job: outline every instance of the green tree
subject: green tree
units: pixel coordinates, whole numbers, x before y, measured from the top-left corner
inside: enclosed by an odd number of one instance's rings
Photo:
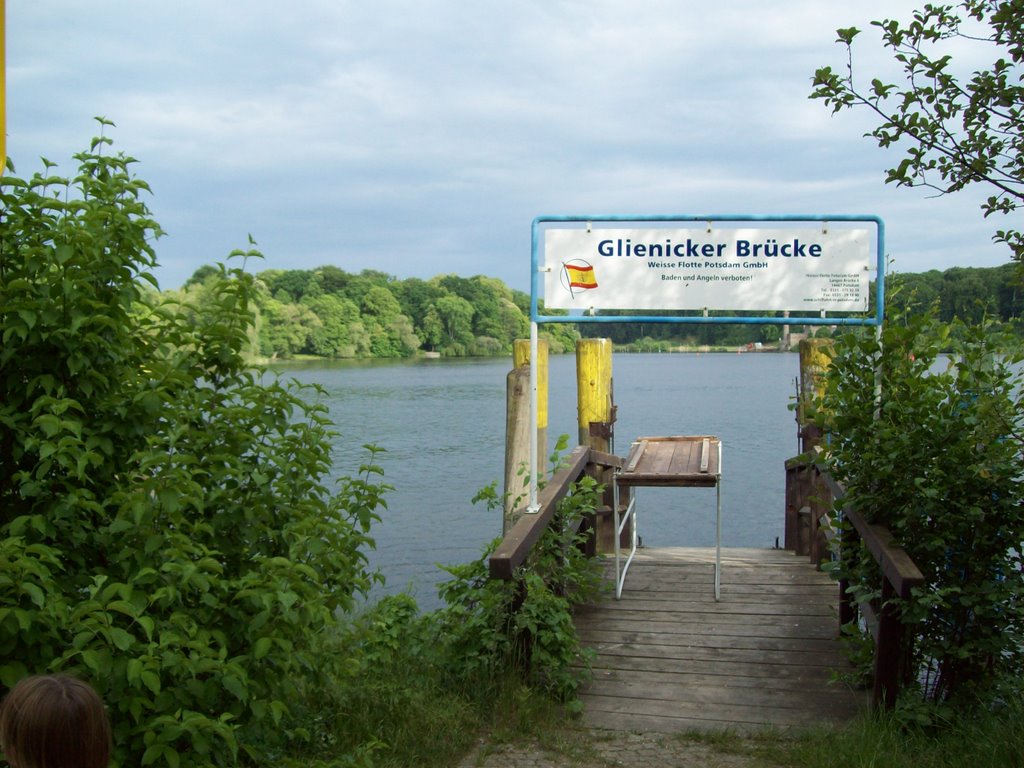
[[[427,310],[421,325],[421,331],[423,335],[423,343],[429,351],[434,351],[442,344],[444,337],[444,330],[443,323],[436,307],[432,304]]]
[[[195,285],[201,285],[210,279],[219,276],[219,271],[213,265],[203,265],[196,269],[193,274],[186,282],[183,287],[188,288]]]
[[[977,270],[958,268],[952,268],[944,273],[944,282],[941,294],[941,318],[948,322],[957,319],[963,322],[976,325],[984,321],[986,316],[993,316],[993,310],[997,309],[997,295],[991,291]]]
[[[364,295],[360,304],[361,313],[365,316],[373,317],[384,323],[389,322],[401,312],[401,307],[396,297],[388,288],[381,286],[372,286]]]
[[[1003,681],[1017,680],[1024,666],[1024,606],[1020,599],[1022,562],[1019,542],[1024,541],[1024,480],[1020,472],[1024,432],[1024,405],[1021,400],[1021,358],[1015,346],[985,327],[963,328],[938,322],[930,312],[910,319],[895,317],[880,334],[849,332],[838,338],[820,416],[829,437],[826,455],[832,474],[845,485],[845,501],[857,507],[869,521],[886,526],[925,576],[926,583],[909,597],[893,601],[915,639],[911,653],[912,679],[921,684],[922,696],[935,701],[957,700],[971,706],[979,695],[991,695]],[[847,548],[839,568],[859,599],[878,598],[878,568],[864,548]]]
[[[209,766],[256,762],[289,739],[302,739],[303,725],[288,718],[294,691],[334,662],[317,655],[317,640],[371,583],[363,552],[383,487],[368,480],[378,471],[370,464],[364,477],[343,480],[336,495],[328,491],[331,433],[322,407],[308,404],[303,392],[263,378],[243,362],[254,280],[239,270],[217,269],[215,309],[195,315],[180,311],[146,288],[155,259],[152,241],[161,232],[140,196],[149,188],[132,174],[133,159],[107,151],[110,140],[100,135],[81,155],[73,181],[53,175],[51,168],[26,180],[9,173],[0,179],[0,591],[0,682],[8,686],[29,672],[65,670],[86,677],[99,689],[111,711],[118,765]]]
[[[351,338],[351,325],[359,321],[360,316],[358,309],[350,300],[331,294],[325,294],[306,302],[307,307],[319,320],[319,326],[311,328],[308,339],[310,351],[317,355],[334,358],[355,357],[355,346]]]
[[[509,329],[503,325],[501,312],[503,300],[509,298],[509,289],[499,280],[478,275],[470,278],[465,278],[450,274],[437,278],[437,283],[452,294],[466,300],[473,309],[472,330],[473,335],[505,339]]]
[[[440,298],[434,304],[439,319],[441,324],[444,336],[441,347],[446,353],[458,356],[464,354],[473,341],[472,324],[474,310],[472,305],[465,299],[455,295],[448,295]]]
[[[394,280],[392,276],[380,271],[367,269],[362,271],[357,275],[351,275],[344,291],[345,296],[350,299],[358,306],[362,306],[364,296],[374,287],[388,288]]]
[[[271,295],[277,296],[280,291],[285,291],[292,302],[300,301],[312,284],[316,283],[314,274],[307,270],[268,270],[259,274],[260,278],[266,283]]]
[[[410,318],[417,329],[424,331],[428,313],[434,301],[448,292],[434,281],[427,281],[417,278],[410,278],[398,282],[394,287],[395,293],[402,307],[402,312]],[[423,333],[425,338],[429,334]]]
[[[311,339],[314,334],[322,330],[323,324],[319,317],[306,305],[282,301],[276,298],[263,298],[260,302],[261,317],[260,336],[260,351],[263,356],[288,358],[311,350]]]
[[[1013,213],[1024,204],[1024,83],[1020,80],[1024,52],[1024,8],[1019,0],[962,0],[955,5],[927,4],[908,24],[889,19],[871,23],[882,31],[882,40],[904,73],[901,85],[854,71],[853,41],[861,31],[855,28],[838,29],[838,42],[846,47],[849,62],[843,75],[826,66],[815,71],[812,98],[821,99],[835,111],[857,107],[871,111],[880,122],[870,133],[880,147],[902,149],[902,160],[887,172],[886,181],[909,187],[923,186],[946,195],[980,183],[992,192],[981,206],[984,216]],[[1016,229],[999,229],[993,238],[1008,245],[1015,260],[1024,260],[1024,234]],[[974,71],[958,70],[953,51],[961,60],[993,62]]]
[[[351,280],[351,276],[343,270],[335,266],[325,265],[316,269],[315,273],[320,282],[323,292],[330,294],[339,294],[344,292],[346,287]]]

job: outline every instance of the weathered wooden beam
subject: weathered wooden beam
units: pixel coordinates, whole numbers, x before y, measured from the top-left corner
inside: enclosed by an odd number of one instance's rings
[[[603,468],[622,468],[625,463],[623,458],[613,454],[606,453],[595,449],[591,449],[589,461],[588,463]]]
[[[901,685],[903,668],[905,631],[899,617],[897,608],[893,604],[894,584],[886,578],[883,582],[875,646],[873,680],[873,700],[876,706],[883,703],[888,709],[895,705]]]
[[[887,580],[892,583],[896,594],[903,599],[909,597],[912,589],[924,583],[924,577],[905,550],[893,544],[893,536],[888,529],[880,525],[868,523],[860,512],[851,507],[845,507],[844,514],[854,527],[880,567]]]
[[[891,707],[895,705],[901,687],[906,684],[909,667],[907,663],[911,641],[907,627],[903,625],[894,598],[908,598],[914,588],[925,584],[924,576],[905,550],[895,545],[892,533],[882,525],[869,523],[861,513],[851,505],[844,505],[843,514],[854,530],[842,533],[844,547],[853,544],[854,537],[859,537],[883,573],[882,592],[877,611],[868,603],[858,606],[875,638],[873,703],[877,706]],[[852,621],[857,609],[851,596],[847,594],[848,584],[841,581],[840,623]],[[834,499],[841,499],[846,490],[828,473],[822,472],[821,478]]]
[[[528,366],[520,366],[510,370],[506,380],[506,438],[504,468],[504,504],[502,526],[502,535],[506,534],[521,515],[528,502],[524,501],[527,494],[523,481],[523,470],[528,472],[531,454],[530,443],[532,436],[530,421],[530,371]],[[543,476],[538,470],[538,477]]]
[[[554,474],[548,483],[539,494],[538,503],[540,508],[537,513],[523,515],[508,532],[489,559],[489,573],[492,578],[503,579],[510,579],[515,569],[524,562],[530,550],[543,533],[553,516],[559,501],[567,495],[572,486],[583,473],[590,458],[590,449],[585,446],[578,446],[569,454],[566,466]]]
[[[846,505],[843,509],[844,514],[856,530],[887,578],[891,581],[898,596],[902,598],[909,597],[911,589],[924,583],[924,577],[905,550],[893,544],[893,536],[887,528],[878,524],[869,523],[860,512],[850,505]],[[838,499],[844,495],[845,490],[828,472],[821,475],[833,497]]]

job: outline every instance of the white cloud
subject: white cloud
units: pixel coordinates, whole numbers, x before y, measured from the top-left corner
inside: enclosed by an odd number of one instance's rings
[[[272,266],[314,266],[336,257],[345,269],[367,266],[421,276],[467,268],[526,286],[529,222],[540,213],[892,211],[892,237],[921,268],[968,252],[967,237],[990,264],[1005,260],[987,245],[990,222],[981,222],[974,199],[927,200],[920,192],[885,188],[882,170],[893,160],[862,136],[870,125],[866,115],[846,112],[834,118],[823,104],[807,99],[815,67],[844,65],[843,49],[834,43],[835,28],[855,25],[865,30],[856,47],[859,72],[886,65],[869,19],[907,16],[915,1],[874,0],[848,5],[812,1],[700,3],[681,0],[500,2],[300,0],[290,3],[184,0],[174,4],[120,0],[54,0],[8,5],[8,149],[25,172],[38,154],[62,161],[88,144],[94,113],[114,119],[116,146],[141,159],[139,170],[157,192],[150,207],[172,235],[158,244],[164,284],[179,285],[199,264],[221,258],[254,231]]]

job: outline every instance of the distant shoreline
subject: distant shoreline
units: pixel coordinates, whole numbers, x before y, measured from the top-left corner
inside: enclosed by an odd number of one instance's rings
[[[780,349],[777,344],[760,345],[726,346],[716,345],[674,345],[659,349],[637,349],[629,345],[614,346],[613,353],[624,354],[759,354],[794,353],[798,351],[796,345],[788,350]],[[398,358],[377,358],[373,357],[355,358],[334,358],[305,354],[301,354],[286,358],[261,356],[252,358],[251,364],[260,366],[335,362],[374,362],[379,363],[437,359],[471,359],[467,357],[455,357],[445,358],[438,352],[423,352],[413,356]],[[481,356],[477,359],[494,359],[509,358],[509,353],[499,355]],[[573,354],[572,350],[563,354]]]

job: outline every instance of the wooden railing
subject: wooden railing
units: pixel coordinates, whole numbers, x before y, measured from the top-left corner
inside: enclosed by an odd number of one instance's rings
[[[909,683],[911,638],[907,628],[901,621],[893,598],[908,598],[913,589],[924,584],[923,574],[903,549],[893,544],[892,534],[883,526],[871,523],[851,504],[841,504],[842,516],[851,524],[834,533],[827,521],[835,501],[842,500],[844,489],[811,459],[797,457],[786,462],[786,548],[810,557],[815,564],[833,556],[838,557],[843,549],[864,545],[878,566],[882,577],[882,591],[878,601],[858,602],[849,591],[849,583],[840,580],[839,622],[842,627],[862,615],[874,638],[873,681],[873,701],[876,706],[890,707],[895,704],[900,688]]]
[[[585,446],[578,446],[568,455],[565,465],[550,478],[538,495],[539,510],[535,513],[524,513],[509,530],[489,559],[489,572],[492,579],[511,579],[517,567],[524,563],[532,547],[539,539],[553,518],[558,504],[570,491],[573,485],[585,474],[593,475],[603,483],[607,480],[599,475],[610,469],[621,467],[623,461],[620,457],[600,452]],[[592,538],[594,529],[592,525],[590,531]],[[587,548],[592,554],[592,546]]]

